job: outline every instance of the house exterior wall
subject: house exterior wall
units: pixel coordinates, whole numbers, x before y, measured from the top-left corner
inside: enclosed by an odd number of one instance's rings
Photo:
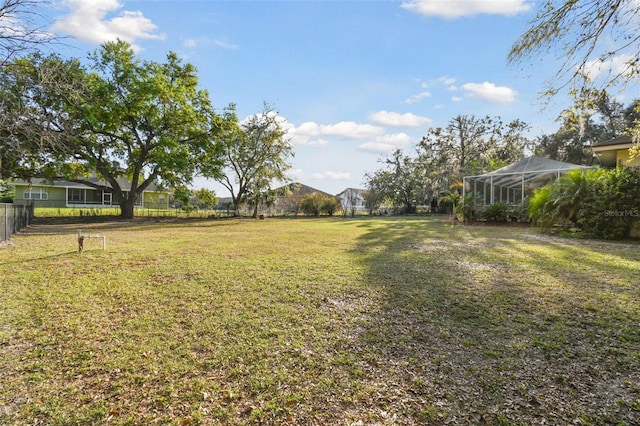
[[[628,149],[623,149],[621,150],[617,150],[616,153],[616,161],[625,165],[630,166],[640,166],[640,158],[636,157],[632,159],[630,159],[630,150]]]
[[[30,186],[21,184],[14,184],[15,192],[14,203],[22,205],[33,203],[34,207],[65,207],[86,208],[112,206],[117,207],[118,203],[111,196],[111,200],[104,198],[103,191],[87,187],[81,187],[71,188],[41,185],[34,185]],[[169,197],[167,192],[145,191],[142,195],[142,199],[135,206],[153,209],[168,209],[169,203]],[[74,198],[70,191],[78,191],[82,194],[74,200]]]
[[[143,207],[151,209],[169,209],[169,198],[167,193],[161,192],[153,192],[143,192]]]
[[[33,202],[34,207],[66,207],[66,192],[65,188],[46,186],[33,186],[30,188],[26,185],[19,185],[15,184],[15,194],[14,201],[16,204],[25,205]],[[27,194],[29,192],[34,193],[34,191],[41,191],[39,194],[46,193],[46,199],[39,198],[39,199],[30,198]]]
[[[365,210],[366,206],[364,195],[365,191],[357,189],[352,188],[348,188],[343,191],[336,196],[341,200],[341,205],[344,210],[353,210],[360,211]]]

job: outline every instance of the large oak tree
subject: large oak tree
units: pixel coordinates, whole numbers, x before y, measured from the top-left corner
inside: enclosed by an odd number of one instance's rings
[[[75,60],[64,61],[54,56],[43,58],[34,55],[28,60],[16,61],[16,66],[8,66],[2,81],[7,84],[2,90],[12,94],[12,103],[3,105],[13,116],[22,118],[12,124],[3,126],[3,146],[14,147],[3,155],[14,163],[4,168],[4,174],[19,170],[23,176],[30,173],[54,179],[63,178],[111,192],[114,200],[120,205],[122,218],[133,218],[135,204],[145,189],[155,182],[170,186],[188,183],[205,162],[210,173],[221,165],[217,156],[217,137],[224,127],[224,119],[215,113],[207,92],[198,88],[197,72],[194,66],[184,63],[173,53],[169,53],[164,63],[145,61],[136,58],[128,42],[119,41],[106,43],[88,58],[88,67]],[[107,184],[101,185],[87,178],[94,173]],[[28,85],[20,96],[19,86],[11,86],[11,82]],[[121,177],[127,177],[131,188],[121,187]],[[18,161],[20,153],[28,154]]]
[[[465,175],[485,173],[521,158],[529,143],[523,134],[528,128],[527,124],[519,120],[514,120],[506,124],[498,117],[493,118],[488,116],[481,118],[472,116],[458,115],[450,120],[445,128],[431,128],[418,144],[418,152],[420,161],[430,177],[431,184],[435,192],[450,190],[452,186],[460,183]]]

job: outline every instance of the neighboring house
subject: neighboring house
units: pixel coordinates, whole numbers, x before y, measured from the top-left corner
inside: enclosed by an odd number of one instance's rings
[[[366,210],[366,202],[365,197],[367,191],[363,189],[348,188],[336,195],[340,199],[342,208],[346,212],[354,212]]]
[[[640,166],[640,158],[636,157],[630,160],[630,148],[639,146],[632,140],[631,136],[620,136],[615,138],[592,145],[592,149],[599,161],[599,164],[605,167],[614,167],[619,163],[631,166]]]
[[[27,204],[32,202],[35,207],[61,207],[90,208],[119,206],[108,189],[97,189],[80,183],[61,180],[52,183],[42,179],[34,179],[30,182],[18,181],[9,182],[9,185],[15,188],[14,204]],[[136,207],[159,209],[168,209],[169,197],[167,192],[158,190],[152,183],[142,194],[136,203]],[[122,179],[118,181],[124,190],[130,189],[131,185],[126,179]],[[97,177],[92,177],[88,180],[107,187],[111,186],[99,181]]]
[[[273,207],[271,209],[270,207],[271,213],[280,214],[285,214],[290,213],[297,214],[300,210],[300,202],[307,196],[316,193],[322,194],[327,197],[336,197],[333,195],[325,192],[299,183],[292,183],[285,186],[275,189],[278,195],[277,199]]]

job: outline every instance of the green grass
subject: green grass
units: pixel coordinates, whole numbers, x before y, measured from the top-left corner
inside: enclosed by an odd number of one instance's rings
[[[183,425],[208,424],[493,424],[501,425],[552,424],[640,424],[640,245],[632,242],[616,243],[548,237],[528,228],[450,227],[433,218],[354,218],[181,221],[140,220],[75,224],[36,224],[12,238],[11,244],[0,249],[0,424],[79,424],[144,425],[152,423]],[[102,251],[101,240],[87,240],[83,254],[77,251],[76,230],[89,234],[107,234],[107,251]]]

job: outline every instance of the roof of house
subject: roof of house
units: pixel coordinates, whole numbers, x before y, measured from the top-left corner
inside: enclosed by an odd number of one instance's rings
[[[296,182],[275,189],[280,196],[306,196],[315,193],[319,193],[326,196],[330,197],[334,197],[334,195],[325,192],[303,184]]]
[[[368,191],[364,189],[352,188],[346,188],[346,189],[337,194],[336,196],[339,197],[346,193],[352,194],[356,194],[362,196],[364,196],[367,192]]]
[[[63,180],[54,180],[53,182],[40,178],[35,178],[30,181],[32,182],[16,180],[9,182],[13,185],[36,186],[57,187],[64,188],[93,189],[94,187],[78,182]],[[92,176],[86,179],[86,180],[97,185],[103,186],[107,188],[111,188],[110,184],[100,180],[96,176]],[[127,191],[131,190],[131,182],[124,178],[119,178],[117,180],[122,190]],[[155,184],[151,183],[145,190],[147,192],[155,192],[159,190]]]
[[[627,135],[622,135],[605,141],[599,142],[592,145],[592,148],[605,147],[609,146],[622,145],[632,144],[633,140],[631,136]]]
[[[530,156],[488,173],[486,173],[487,176],[494,175],[494,176],[507,174],[532,173],[543,171],[560,171],[578,168],[583,168],[584,166],[574,164],[546,158],[534,156]]]
[[[465,180],[485,181],[489,180],[493,185],[507,187],[516,187],[524,181],[528,182],[542,178],[546,175],[554,174],[580,168],[586,168],[590,167],[534,156],[530,156],[491,172],[475,176],[465,176]]]

